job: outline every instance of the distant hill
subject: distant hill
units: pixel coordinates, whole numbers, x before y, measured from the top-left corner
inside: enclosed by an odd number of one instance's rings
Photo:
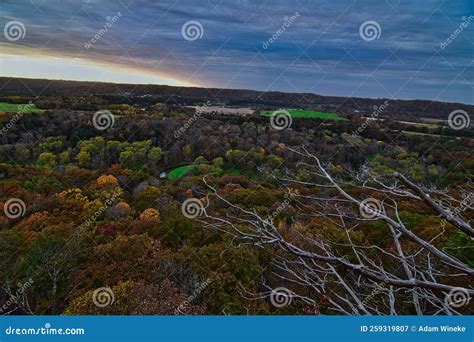
[[[446,120],[450,112],[461,109],[474,114],[474,106],[458,103],[450,103],[425,100],[398,100],[327,96],[310,93],[288,93],[272,91],[267,92],[254,90],[187,87],[180,87],[161,85],[139,85],[110,83],[32,79],[27,79],[0,77],[0,96],[20,95],[25,96],[87,96],[91,95],[120,97],[136,99],[148,99],[148,102],[159,102],[172,104],[191,105],[201,102],[210,101],[214,104],[248,107],[260,109],[283,108],[309,108],[345,114],[358,113],[362,115],[370,115],[374,110],[374,106],[380,107],[386,100],[390,103],[380,116],[409,117],[422,117]]]

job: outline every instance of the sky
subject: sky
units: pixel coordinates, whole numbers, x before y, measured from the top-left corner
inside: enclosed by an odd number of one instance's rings
[[[271,90],[341,96],[399,99],[425,99],[474,104],[474,3],[470,0],[285,0],[261,1],[239,0],[161,0],[0,0],[0,43],[0,76],[134,83]]]

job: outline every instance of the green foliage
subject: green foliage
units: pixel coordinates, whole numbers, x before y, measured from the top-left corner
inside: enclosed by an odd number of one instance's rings
[[[143,211],[147,208],[155,206],[155,202],[161,194],[161,192],[157,187],[153,186],[149,186],[145,188],[145,190],[138,195],[135,201],[135,206],[139,211]]]
[[[49,168],[53,168],[55,166],[56,162],[56,157],[53,153],[49,152],[44,152],[40,154],[38,158],[38,165],[41,167]]]
[[[40,148],[44,150],[44,151],[48,151],[58,153],[56,152],[60,151],[63,146],[63,140],[59,138],[55,137],[47,137],[43,142],[39,144]]]
[[[61,183],[56,177],[52,176],[44,176],[33,176],[30,180],[26,181],[24,185],[28,190],[44,194],[50,194],[54,192],[58,192],[62,187]]]
[[[299,181],[307,182],[308,181],[311,179],[311,175],[308,170],[303,169],[299,169],[297,173],[295,178]]]
[[[123,150],[120,154],[119,161],[123,166],[132,170],[138,170],[142,169],[144,165],[150,165],[150,161],[154,165],[159,162],[162,156],[162,152],[160,148],[156,147],[152,147],[150,139],[145,141],[139,141],[124,145]]]
[[[190,145],[185,145],[182,149],[183,154],[186,160],[190,160],[192,156],[192,149]]]
[[[63,165],[69,164],[71,161],[71,154],[72,150],[73,149],[69,148],[68,149],[64,151],[59,154],[60,164]]]
[[[459,231],[455,231],[449,238],[446,242],[441,245],[455,257],[469,265],[470,267],[474,267],[474,241],[470,238],[464,233]],[[459,246],[463,246],[460,250]]]
[[[155,230],[152,236],[159,239],[166,247],[176,248],[182,245],[188,239],[197,228],[196,222],[183,216],[180,208],[173,208],[163,216],[163,221],[161,225]]]

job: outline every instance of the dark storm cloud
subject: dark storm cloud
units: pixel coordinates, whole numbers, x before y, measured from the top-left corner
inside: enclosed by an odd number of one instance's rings
[[[209,86],[262,89],[367,97],[425,98],[473,103],[473,68],[472,61],[474,21],[443,50],[440,45],[473,13],[468,0],[449,2],[441,0],[411,1],[406,0],[368,1],[223,1],[212,0],[206,1],[84,0],[80,1],[64,0],[3,0],[0,10],[2,26],[10,20],[21,20],[26,26],[29,34],[20,44],[37,49],[39,55],[44,51],[116,64],[163,71],[187,81]],[[204,28],[203,38],[188,42],[180,35],[183,24],[191,20],[197,20]],[[359,36],[359,26],[366,21],[376,21],[381,27],[380,38],[366,42]],[[122,14],[119,20],[88,49],[83,48],[118,11]],[[277,31],[293,16],[297,18],[282,32]]]

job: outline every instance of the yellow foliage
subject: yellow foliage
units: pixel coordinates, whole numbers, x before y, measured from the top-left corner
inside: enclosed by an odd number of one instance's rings
[[[140,215],[140,219],[143,220],[147,220],[160,221],[160,215],[159,211],[153,208],[146,208]]]
[[[73,199],[85,202],[87,202],[89,201],[87,197],[86,196],[82,194],[82,190],[78,188],[70,188],[72,189],[65,190],[58,194],[59,196],[60,197],[66,199]]]
[[[117,203],[116,207],[120,209],[129,210],[130,208],[129,204],[125,202],[122,201],[122,202]]]
[[[101,175],[97,180],[97,184],[99,187],[114,186],[118,186],[118,181],[116,177],[112,175]]]
[[[133,281],[125,281],[111,288],[107,287],[91,290],[80,296],[72,300],[71,302],[64,312],[65,315],[90,314],[106,313],[111,312],[118,314],[127,314],[127,306],[123,304],[126,303],[129,295],[133,287],[134,283]],[[98,302],[105,307],[99,307],[93,303],[94,301]]]

